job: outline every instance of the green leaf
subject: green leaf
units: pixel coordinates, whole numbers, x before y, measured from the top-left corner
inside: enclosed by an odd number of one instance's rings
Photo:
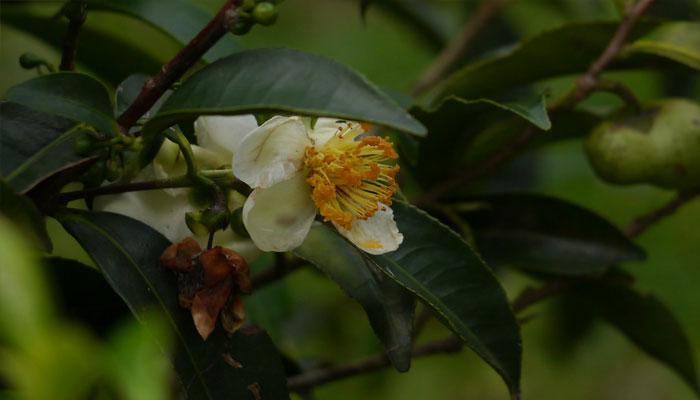
[[[5,180],[0,178],[0,213],[9,220],[14,222],[21,232],[25,233],[29,242],[49,253],[52,249],[52,244],[46,229],[44,217],[30,199],[25,196],[16,193],[13,187]]]
[[[578,292],[586,302],[592,303],[599,314],[619,330],[641,349],[656,359],[672,368],[678,374],[692,387],[696,394],[700,395],[700,386],[698,382],[696,366],[693,357],[693,351],[687,336],[679,322],[668,308],[653,296],[648,294],[642,294],[630,288],[619,285],[601,284],[586,285]]]
[[[37,77],[9,89],[7,95],[9,100],[41,111],[77,121],[87,123],[104,132],[117,132],[118,128],[113,115],[113,108],[108,91],[104,85],[88,75],[74,72],[59,72]]]
[[[528,194],[498,194],[473,197],[464,203],[452,205],[469,224],[480,252],[491,266],[509,266],[556,275],[580,275],[601,273],[613,265],[625,262],[645,260],[645,253],[612,224],[596,214],[579,206],[547,196]]]
[[[75,211],[58,217],[66,230],[77,239],[96,263],[111,286],[124,300],[137,318],[143,318],[142,313],[150,307],[155,306],[165,313],[178,341],[179,348],[173,361],[181,383],[190,399],[255,398],[250,388],[257,381],[262,398],[288,398],[285,375],[276,350],[264,332],[250,328],[236,332],[229,340],[221,328],[216,329],[205,343],[197,333],[189,313],[179,306],[176,278],[174,274],[159,267],[156,262],[163,250],[170,244],[167,239],[151,228],[137,221],[121,215],[103,212],[81,212]]]
[[[74,129],[76,122],[38,111],[21,105],[9,102],[1,102],[0,107],[0,160],[0,175],[6,179],[20,192],[25,192],[54,172],[70,166],[83,158],[75,154],[72,147],[72,138],[79,131]]]
[[[152,135],[182,120],[193,119],[202,114],[230,114],[284,112],[353,119],[380,124],[419,135],[425,134],[425,128],[405,111],[358,73],[339,63],[326,58],[289,49],[256,49],[235,54],[209,65],[192,75],[166,102],[157,115],[144,126],[145,135]]]
[[[598,58],[614,34],[619,25],[619,21],[589,21],[571,23],[542,33],[524,40],[506,54],[482,60],[469,65],[458,71],[427,95],[421,102],[425,105],[437,104],[448,96],[456,96],[466,99],[495,96],[542,79],[564,75],[584,72],[594,60]],[[657,56],[638,54],[636,56],[618,60],[610,64],[608,70],[636,68],[678,66],[675,62],[665,63]],[[661,24],[657,21],[644,20],[636,24],[628,37],[631,43]],[[556,61],[551,57],[556,53]]]
[[[94,28],[89,24],[82,26],[76,57],[76,62],[92,71],[111,85],[115,86],[130,74],[137,72],[146,72],[157,71],[168,59],[155,57],[151,52],[133,45],[117,35],[113,35]],[[58,51],[62,51],[63,41],[67,24],[64,19],[33,15],[23,12],[23,8],[16,4],[4,4],[0,11],[0,20],[3,25],[11,26],[46,43]],[[119,49],[117,54],[114,49]]]
[[[520,389],[521,343],[519,328],[503,289],[489,268],[472,248],[451,230],[417,208],[395,201],[392,206],[399,229],[405,239],[396,251],[381,255],[369,257],[383,272],[415,294],[443,320],[445,324],[463,339],[470,347],[502,376],[514,398],[518,398]]]
[[[207,24],[215,16],[205,9],[185,0],[170,0],[166,2],[159,0],[88,0],[90,10],[103,10],[121,13],[140,20],[155,27],[184,45],[191,41]],[[241,41],[232,34],[226,34],[203,56],[208,61],[213,61],[244,49]]]
[[[664,24],[638,39],[624,49],[624,55],[628,55],[636,53],[645,53],[652,54],[668,58],[700,71],[700,22],[673,22]]]
[[[410,111],[430,130],[430,135],[420,140],[420,147],[416,166],[413,170],[414,174],[424,185],[428,186],[438,183],[434,176],[442,176],[449,175],[460,169],[463,158],[473,139],[491,122],[499,118],[504,114],[514,115],[545,130],[551,127],[546,108],[545,97],[541,96],[501,102],[489,99],[467,100],[451,96],[433,108],[417,106]]]
[[[298,256],[314,264],[323,272],[339,284],[343,290],[363,307],[377,336],[385,347],[387,355],[398,371],[404,372],[409,369],[412,343],[413,318],[415,306],[415,298],[402,287],[370,266],[358,250],[330,228],[321,224],[315,224],[311,229],[303,244],[292,251]]]

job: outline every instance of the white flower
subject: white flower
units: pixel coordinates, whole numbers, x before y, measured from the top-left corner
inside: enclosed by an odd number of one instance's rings
[[[359,137],[364,131],[365,124],[323,118],[318,120],[314,129],[308,129],[299,117],[287,117],[275,116],[241,138],[234,121],[221,131],[208,121],[210,117],[200,117],[198,122],[211,127],[211,136],[230,138],[232,143],[239,143],[232,160],[234,175],[254,189],[243,207],[243,222],[257,247],[266,251],[288,251],[298,246],[304,241],[317,213],[333,223],[339,232],[361,249],[372,254],[380,254],[396,250],[403,239],[393,219],[391,197],[396,191],[394,177],[399,168],[382,163],[397,156],[388,141],[378,137]]]
[[[188,228],[185,222],[185,213],[199,209],[190,202],[190,188],[170,188],[166,189],[131,192],[114,195],[96,197],[93,205],[93,209],[113,212],[128,216],[144,223],[157,230],[172,242],[179,242],[189,236],[194,236],[201,245],[206,246],[208,235],[195,236]],[[199,168],[213,168],[230,167],[231,156],[236,146],[230,146],[232,142],[216,135],[223,130],[232,131],[236,129],[244,129],[244,134],[257,126],[255,118],[250,115],[231,117],[208,117],[205,122],[198,120],[195,126],[195,133],[201,146],[191,146]],[[133,181],[145,181],[180,176],[186,174],[186,164],[178,146],[166,139],[152,164],[139,173]],[[215,233],[214,244],[234,250],[250,262],[259,256],[260,251],[251,240],[236,235],[231,228]],[[229,209],[233,210],[242,206],[244,197],[232,191],[229,197]]]

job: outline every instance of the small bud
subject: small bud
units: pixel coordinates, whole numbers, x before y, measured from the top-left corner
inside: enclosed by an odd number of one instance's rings
[[[213,205],[214,201],[214,195],[212,192],[211,188],[204,186],[195,186],[189,190],[188,194],[188,198],[189,202],[194,208],[201,209],[209,207]]]
[[[110,182],[113,182],[117,180],[120,176],[119,164],[117,160],[115,159],[111,159],[106,162],[106,166],[105,175],[106,179]]]
[[[234,233],[240,237],[249,238],[250,236],[244,224],[242,219],[242,215],[243,207],[240,207],[236,209],[231,213],[230,226]]]
[[[241,6],[241,10],[248,12],[251,12],[254,8],[256,3],[255,0],[245,0]]]
[[[84,156],[90,154],[93,149],[93,139],[91,135],[84,131],[77,134],[73,139],[72,145],[74,152],[78,155]]]
[[[253,11],[253,18],[256,23],[267,26],[272,25],[276,20],[278,15],[276,6],[269,2],[261,2],[256,5]]]
[[[36,68],[43,65],[47,66],[50,70],[48,62],[43,58],[35,54],[30,52],[26,52],[21,55],[19,59],[19,62],[22,68],[27,70]]]
[[[210,209],[202,211],[187,212],[185,220],[187,225],[190,230],[196,236],[200,236],[207,235],[214,231],[225,229],[229,221],[229,213],[226,211],[214,211]]]
[[[85,9],[85,2],[72,0],[65,5],[63,9],[63,15],[71,21],[80,21],[83,17]]]
[[[105,177],[105,172],[106,164],[104,159],[99,159],[89,167],[88,171],[83,175],[82,181],[86,187],[95,187],[100,185],[104,181]]]
[[[244,35],[248,33],[251,29],[253,25],[252,21],[250,20],[246,20],[240,19],[242,20],[237,21],[233,28],[231,30],[233,34],[238,35]]]

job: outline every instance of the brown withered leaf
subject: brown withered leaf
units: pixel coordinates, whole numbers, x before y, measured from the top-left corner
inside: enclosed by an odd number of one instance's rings
[[[230,334],[232,334],[242,327],[246,320],[246,314],[243,302],[240,296],[234,295],[230,295],[226,307],[221,310],[221,320],[223,328]]]
[[[202,251],[197,241],[190,237],[178,243],[175,243],[168,247],[161,255],[159,259],[159,263],[163,268],[175,270],[181,272],[191,272],[195,267],[195,259]]]
[[[232,281],[230,278],[211,288],[206,288],[196,293],[192,302],[191,312],[196,329],[205,341],[211,333],[215,329],[218,316],[221,309],[227,302],[231,293],[232,285]]]

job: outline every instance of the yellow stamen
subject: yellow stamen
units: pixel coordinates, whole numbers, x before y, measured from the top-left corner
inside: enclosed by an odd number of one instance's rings
[[[339,128],[335,135],[319,149],[307,147],[305,151],[305,164],[310,170],[307,180],[313,188],[312,195],[314,201],[325,221],[333,221],[347,229],[351,229],[352,221],[356,218],[362,220],[372,217],[380,208],[384,210],[391,205],[391,197],[396,191],[395,176],[400,167],[384,164],[387,160],[399,158],[388,139],[372,136],[355,140],[360,134],[369,130],[369,123],[353,124],[349,122]],[[373,247],[374,243],[368,243],[368,247]]]

